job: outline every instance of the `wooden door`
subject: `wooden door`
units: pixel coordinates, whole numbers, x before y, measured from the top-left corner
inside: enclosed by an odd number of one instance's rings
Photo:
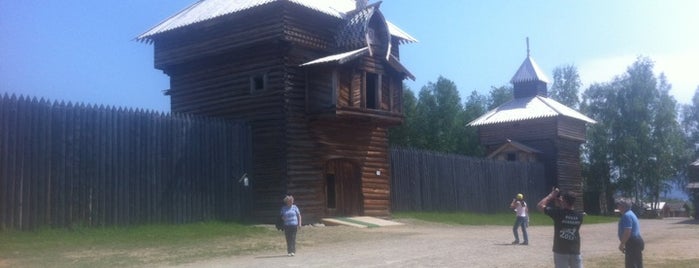
[[[357,216],[362,214],[362,205],[361,182],[360,172],[358,166],[354,163],[346,159],[334,159],[327,162],[325,175],[326,181],[326,203],[330,216]]]

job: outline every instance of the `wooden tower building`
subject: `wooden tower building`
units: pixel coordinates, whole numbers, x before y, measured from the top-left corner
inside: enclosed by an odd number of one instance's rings
[[[595,123],[594,120],[558,102],[547,97],[547,78],[529,54],[529,49],[527,46],[527,56],[511,80],[513,87],[514,99],[501,105],[469,123],[469,125],[477,127],[481,144],[485,147],[487,153],[491,158],[513,161],[530,161],[534,159],[543,163],[545,167],[545,181],[546,189],[541,189],[541,193],[548,193],[552,186],[558,186],[562,190],[569,190],[575,192],[579,198],[575,208],[582,209],[582,178],[580,160],[580,145],[586,141],[586,123]]]
[[[248,171],[252,196],[251,217],[257,221],[270,222],[277,218],[284,194],[292,194],[304,215],[304,222],[312,223],[323,217],[362,215],[384,217],[390,216],[390,182],[387,129],[403,123],[402,102],[402,83],[405,78],[415,78],[400,62],[399,45],[417,41],[385,19],[380,9],[380,2],[371,4],[366,1],[340,0],[201,0],[165,20],[139,36],[138,40],[154,44],[155,67],[170,76],[170,89],[165,93],[170,96],[172,113],[186,113],[245,121],[250,124],[252,133],[252,170]]]

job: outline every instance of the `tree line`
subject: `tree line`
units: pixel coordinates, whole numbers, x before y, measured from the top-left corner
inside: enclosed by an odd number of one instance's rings
[[[683,186],[689,181],[688,170],[689,164],[699,156],[699,85],[696,89],[691,104],[681,104],[669,93],[672,87],[664,74],[655,74],[653,61],[649,57],[640,56],[625,71],[606,82],[592,84],[583,90],[581,80],[576,66],[572,64],[559,66],[553,69],[553,82],[549,87],[547,96],[596,120],[597,124],[589,125],[587,129],[587,141],[582,147],[581,158],[585,191],[600,194],[610,205],[614,196],[621,195],[645,202],[658,202],[661,194],[670,191],[673,185]],[[484,157],[485,151],[480,144],[476,127],[467,127],[467,123],[513,98],[512,86],[491,87],[486,96],[474,91],[462,101],[455,83],[441,75],[436,82],[430,82],[421,88],[417,95],[405,85],[404,94],[404,124],[390,130],[389,140],[392,145],[479,157]],[[610,211],[614,207],[609,205],[602,210]]]

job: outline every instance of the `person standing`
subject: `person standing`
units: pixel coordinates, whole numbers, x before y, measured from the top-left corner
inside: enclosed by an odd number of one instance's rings
[[[620,199],[616,201],[617,209],[620,211],[621,215],[618,225],[618,235],[620,242],[618,249],[625,254],[625,267],[630,268],[643,268],[642,253],[644,249],[644,241],[641,236],[639,220],[632,210],[632,202],[627,199]]]
[[[575,211],[574,206],[576,199],[575,195],[570,192],[565,192],[562,196],[558,189],[554,187],[552,191],[537,204],[538,210],[545,213],[547,216],[551,217],[554,223],[554,239],[553,243],[554,263],[556,268],[583,268],[582,257],[580,250],[581,246],[580,228],[583,221],[584,213]],[[554,206],[549,205],[553,199]]]
[[[518,227],[522,229],[523,241],[520,245],[529,245],[528,238],[527,227],[529,219],[528,214],[528,209],[526,203],[523,198],[523,194],[518,193],[511,203],[510,208],[514,209],[516,214],[516,218],[515,222],[513,226],[513,232],[515,240],[511,244],[519,244],[520,242],[518,232]]]
[[[292,195],[287,195],[283,200],[285,204],[281,209],[281,216],[284,222],[284,230],[287,247],[288,256],[295,256],[295,251],[296,237],[298,229],[302,224],[302,219],[300,211],[298,207],[294,203],[294,199]]]

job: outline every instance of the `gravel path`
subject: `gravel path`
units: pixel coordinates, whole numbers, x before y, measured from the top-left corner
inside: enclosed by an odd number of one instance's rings
[[[509,245],[513,239],[510,226],[452,226],[412,220],[403,221],[406,225],[365,229],[339,226],[327,227],[303,227],[298,234],[297,256],[287,257],[283,248],[284,240],[281,232],[279,240],[281,250],[258,252],[251,255],[228,257],[183,265],[178,267],[490,267],[552,267],[552,246],[553,226],[529,226],[530,246]],[[647,266],[653,267],[652,263],[661,263],[667,259],[690,259],[699,260],[696,252],[699,252],[699,223],[686,224],[687,218],[669,218],[661,220],[641,220],[641,226],[646,244],[644,254]],[[617,250],[616,223],[584,225],[581,230],[583,258],[586,267],[604,267],[623,259],[623,255]]]

